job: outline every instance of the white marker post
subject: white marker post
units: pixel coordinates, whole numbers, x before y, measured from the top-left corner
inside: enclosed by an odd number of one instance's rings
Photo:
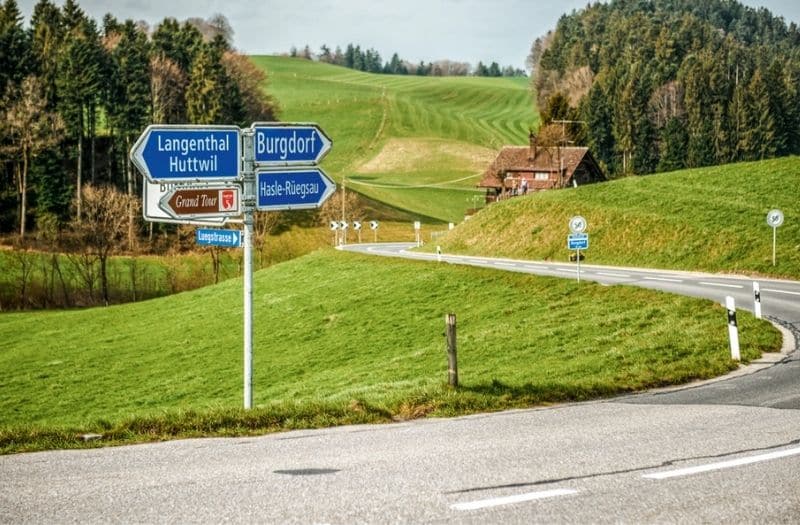
[[[761,319],[762,317],[761,303],[760,286],[758,282],[753,282],[754,304],[754,311],[756,319]]]
[[[442,259],[441,254],[441,247],[437,245],[437,262],[439,262],[440,263]]]
[[[416,243],[418,247],[422,245],[421,238],[421,222],[419,221],[415,221],[414,224],[415,233],[415,237]]]
[[[377,243],[377,232],[379,225],[378,221],[372,220],[374,221],[370,221],[370,227],[373,231],[373,239],[374,243]]]
[[[729,336],[731,352],[731,358],[736,361],[741,361],[738,333],[738,328],[736,316],[735,301],[732,296],[726,296],[726,303],[728,322]]]

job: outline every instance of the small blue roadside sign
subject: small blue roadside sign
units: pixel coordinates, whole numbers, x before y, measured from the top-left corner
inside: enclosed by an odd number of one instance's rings
[[[336,190],[336,186],[319,167],[310,167],[303,169],[265,170],[256,170],[257,195],[256,208],[261,211],[276,211],[312,209],[320,207]]]
[[[589,237],[588,233],[573,233],[568,235],[568,250],[584,250],[588,249],[589,245]]]
[[[150,182],[163,183],[185,181],[233,181],[241,178],[241,145],[239,128],[231,126],[150,125],[146,129],[133,146],[130,155],[131,161]]]
[[[295,123],[289,124],[277,122],[273,123],[255,123],[251,126],[254,132],[255,165],[263,166],[313,165],[319,163],[331,148],[332,140],[315,124],[305,124]]]
[[[196,241],[198,245],[235,248],[241,246],[241,232],[237,230],[209,229],[196,229]]]

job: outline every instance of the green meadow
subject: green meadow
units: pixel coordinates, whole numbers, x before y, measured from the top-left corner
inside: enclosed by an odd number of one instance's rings
[[[594,399],[717,376],[739,366],[729,356],[725,310],[715,303],[625,286],[613,287],[485,269],[361,256],[332,250],[333,236],[326,228],[293,228],[257,247],[254,298],[254,410],[243,411],[242,287],[236,251],[225,265],[225,282],[150,300],[102,308],[0,314],[0,453],[93,446],[189,437],[241,435],[342,424],[384,422]],[[372,75],[298,59],[253,57],[269,73],[269,90],[281,103],[283,121],[318,122],[335,143],[323,166],[339,182],[399,211],[379,229],[378,241],[414,239],[408,216],[424,219],[425,240],[446,221],[457,222],[483,198],[473,187],[502,144],[524,144],[537,119],[526,79],[437,78]],[[800,158],[790,158],[623,179],[607,183],[519,197],[489,206],[435,242],[447,252],[566,261],[567,221],[573,214],[587,217],[591,241],[586,262],[800,277],[800,238],[796,189],[800,184]],[[740,312],[742,356],[745,362],[781,347],[780,334],[771,324]],[[139,261],[156,283],[154,295],[175,291],[166,274],[207,272],[208,255],[186,264],[155,258]],[[448,388],[443,316],[450,311],[458,316],[459,388]],[[778,265],[771,264],[771,230],[764,220],[770,208],[783,208],[787,223],[778,230]],[[14,254],[2,254],[0,264],[7,272],[17,272]],[[127,267],[122,258],[114,263],[122,276]],[[83,442],[83,434],[102,435],[97,441]],[[366,231],[363,241],[372,242],[374,232]]]
[[[517,197],[491,206],[436,242],[449,253],[480,254],[538,260],[566,260],[569,255],[566,245],[569,217],[582,214],[587,220],[590,246],[586,253],[586,263],[691,270],[800,278],[800,157],[789,157],[758,162],[735,164],[623,179],[605,183]],[[772,228],[766,224],[767,211],[780,208],[785,214],[785,224],[777,229],[776,266],[772,265]]]
[[[140,303],[90,309],[1,315],[0,329],[0,450],[7,452],[48,448],[86,446],[78,437],[85,432],[103,434],[100,444],[164,439],[182,436],[244,434],[354,422],[390,421],[430,415],[448,415],[595,398],[719,375],[737,366],[729,357],[725,311],[714,303],[627,287],[611,287],[466,267],[359,256],[327,249],[257,272],[254,287],[254,411],[242,411],[242,283],[240,279]],[[743,355],[747,361],[780,347],[780,334],[770,325],[743,313],[741,322]],[[444,315],[457,313],[460,388],[447,388]]]
[[[426,77],[370,74],[335,66],[286,57],[254,56],[253,61],[267,72],[269,79],[267,89],[280,103],[282,121],[317,122],[333,140],[333,148],[322,166],[340,184],[344,179],[348,187],[420,218],[457,222],[463,219],[465,210],[474,206],[473,196],[480,176],[503,144],[526,144],[529,130],[538,127],[538,114],[526,78]]]

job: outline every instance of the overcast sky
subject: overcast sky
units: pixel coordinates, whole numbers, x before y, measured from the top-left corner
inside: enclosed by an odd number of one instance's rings
[[[237,0],[78,0],[80,6],[100,24],[104,14],[110,12],[119,19],[143,20],[153,26],[168,16],[181,20],[191,17],[207,18],[216,13],[224,14],[234,28],[234,46],[246,54],[271,54],[287,52],[292,45],[301,50],[307,43],[316,52],[323,43],[334,49],[338,45],[344,48],[349,43],[376,49],[386,61],[395,51],[404,59],[414,62],[448,59],[476,64],[480,61],[523,68],[533,40],[555,26],[560,15],[587,6],[587,0],[281,0],[241,1]],[[756,7],[763,6],[787,21],[800,23],[800,0],[745,0],[744,4]],[[37,0],[17,0],[27,23]],[[64,0],[55,0],[56,5],[62,5]]]

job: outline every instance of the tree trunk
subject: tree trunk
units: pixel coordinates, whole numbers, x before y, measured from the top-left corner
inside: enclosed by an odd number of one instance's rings
[[[99,259],[100,265],[101,281],[102,293],[105,306],[109,306],[108,276],[107,278],[107,265],[108,253],[100,256]]]
[[[89,108],[89,123],[90,147],[90,171],[91,181],[93,185],[96,184],[96,163],[95,159],[96,153],[96,108],[94,104],[91,104]]]
[[[83,146],[83,135],[82,130],[79,132],[78,145],[77,172],[76,194],[77,212],[77,220],[80,221],[82,214],[82,168]]]
[[[23,152],[23,163],[20,183],[21,197],[21,206],[20,229],[20,238],[24,238],[26,230],[27,200],[27,183],[28,161],[28,151],[26,148]]]
[[[128,210],[129,219],[128,230],[128,245],[130,250],[134,251],[134,224],[133,199],[129,199]],[[127,194],[132,197],[133,195],[133,170],[128,156],[127,154],[124,162],[127,167],[126,169],[127,175]],[[125,152],[130,151],[130,138],[127,134],[125,139],[126,145]]]

